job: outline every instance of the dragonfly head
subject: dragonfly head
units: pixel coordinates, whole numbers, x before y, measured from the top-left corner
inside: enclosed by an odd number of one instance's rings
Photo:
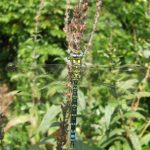
[[[82,58],[83,57],[83,53],[82,52],[78,53],[77,53],[74,52],[70,54],[70,57],[73,58]]]

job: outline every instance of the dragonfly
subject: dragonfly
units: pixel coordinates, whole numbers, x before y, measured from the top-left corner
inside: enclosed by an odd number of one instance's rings
[[[132,90],[132,88],[136,86],[141,82],[144,77],[147,68],[143,65],[132,64],[128,64],[120,66],[115,66],[111,65],[109,66],[105,65],[93,64],[85,63],[87,64],[82,64],[80,67],[81,79],[79,79],[79,89],[89,89],[87,88],[96,86],[102,89],[106,89],[104,91],[108,90],[114,98],[118,98],[122,93],[123,95],[122,91],[127,89]],[[67,67],[71,65],[69,64],[39,64],[35,63],[31,64],[27,63],[13,63],[11,62],[6,65],[5,69],[8,74],[14,74],[21,73],[25,75],[23,76],[26,76],[28,72],[34,72],[36,77],[37,76],[47,76],[48,79],[50,77],[49,76],[53,75],[54,83],[56,79],[56,84],[62,84],[64,87],[67,83],[63,80],[68,76]],[[45,88],[48,87],[49,83],[47,82],[45,86]],[[24,91],[18,91],[18,93],[22,93]],[[122,88],[121,92],[119,93],[120,88]],[[62,74],[63,78],[59,78]],[[73,115],[77,116],[77,112]],[[44,88],[41,88],[41,90],[44,90]],[[74,122],[70,122],[73,123],[74,125]]]
[[[125,85],[127,86],[129,79],[133,84],[137,84],[141,82],[145,75],[147,68],[143,65],[132,64],[128,64],[120,66],[115,67],[115,66],[102,65],[96,64],[92,64],[86,63],[88,64],[82,64],[80,68],[81,77],[79,87],[84,88],[88,88],[90,82],[91,87],[92,86],[96,85],[98,86],[108,88],[112,95],[116,97],[117,96],[116,91],[116,89],[122,86],[123,88],[123,84],[127,84]],[[62,82],[58,82],[58,84],[60,84],[64,86],[66,85],[65,78],[69,77],[68,76],[67,68],[67,64],[38,64],[32,63],[34,64],[24,63],[18,63],[18,64],[10,62],[6,65],[5,70],[8,74],[22,73],[22,75],[27,76],[28,71],[29,72],[35,72],[35,76],[51,78],[51,74],[56,81],[62,80]],[[63,74],[63,80],[58,77]],[[42,90],[47,87],[45,84],[45,87],[41,88],[41,90]]]
[[[34,64],[24,63],[20,63],[18,64],[10,62],[5,66],[5,70],[7,73],[12,72],[20,72],[25,73],[29,71],[34,71],[42,69],[48,73],[57,73],[61,71],[63,71],[61,70],[67,67],[65,66],[69,65],[64,63],[62,64],[40,64],[32,63]],[[87,64],[82,64],[81,69],[81,73],[84,73],[84,71],[88,71],[88,70],[96,72],[95,71],[101,72],[99,71],[105,71],[105,72],[109,71],[113,72],[118,71],[121,73],[123,72],[128,73],[140,71],[142,71],[146,70],[146,67],[144,65],[132,64],[128,64],[120,66],[107,65],[103,65],[95,64],[85,63]]]
[[[135,76],[139,78],[141,81],[145,74],[147,69],[144,65],[132,64],[128,64],[120,66],[116,66],[116,67],[112,65],[113,66],[94,64],[85,63],[87,64],[82,64],[80,67],[81,79],[79,80],[84,80],[87,85],[89,80],[93,85],[96,84],[104,86],[111,88],[117,85],[120,81],[119,77],[122,75],[124,75],[122,78],[127,78],[125,75],[128,75],[128,79],[131,77]],[[36,76],[41,75],[54,75],[57,81],[58,79],[58,78],[63,72],[64,78],[68,76],[67,67],[68,66],[70,66],[70,63],[69,65],[64,63],[65,64],[40,64],[32,63],[34,64],[24,63],[18,63],[18,64],[10,62],[10,63],[7,64],[5,68],[5,72],[9,74],[17,73],[21,73],[25,75],[26,75],[27,72],[35,72],[35,74]],[[104,74],[106,77],[103,77]],[[108,75],[108,79],[107,76],[107,74]]]

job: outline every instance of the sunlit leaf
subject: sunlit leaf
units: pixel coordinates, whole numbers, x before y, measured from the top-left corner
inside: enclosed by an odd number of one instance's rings
[[[132,112],[128,112],[124,114],[125,117],[130,118],[134,118],[141,119],[145,120],[145,116],[140,113],[136,111],[130,111]]]
[[[119,82],[117,85],[118,87],[124,90],[125,90],[129,89],[134,88],[135,84],[139,82],[138,81],[137,79],[129,79],[131,80],[123,81]]]
[[[74,150],[102,150],[99,148],[100,149],[96,148],[96,146],[92,145],[94,146],[90,146],[89,144],[84,143],[81,141],[76,141],[75,144]]]
[[[149,58],[150,56],[150,50],[145,50],[143,51],[143,55],[145,58]]]
[[[132,150],[132,148],[128,142],[127,140],[123,145],[123,150]]]
[[[150,133],[149,133],[145,135],[141,138],[141,145],[148,145],[150,141]]]
[[[80,109],[85,109],[86,105],[85,97],[82,91],[80,90],[79,89],[78,94],[79,96],[77,97],[79,97],[78,100],[79,106],[82,108]]]
[[[139,138],[136,133],[130,131],[129,136],[131,142],[133,146],[134,150],[142,150],[142,149]]]
[[[60,111],[61,111],[60,106],[53,106],[55,105],[51,106],[47,113],[45,114],[38,130],[38,131],[43,132],[43,133],[47,131],[53,122],[53,119],[57,116]]]
[[[133,99],[137,97],[139,98],[146,97],[150,97],[150,92],[136,92],[138,93],[130,94],[125,96],[126,99]]]
[[[116,146],[112,146],[108,149],[111,150],[116,150],[115,147]]]
[[[16,80],[22,78],[27,78],[27,75],[22,73],[18,73],[20,74],[13,75],[11,78],[11,80]]]
[[[109,128],[110,123],[112,115],[114,112],[116,105],[112,103],[111,103],[107,105],[105,109],[105,119],[107,128]]]
[[[23,116],[19,116],[11,119],[7,124],[4,130],[6,131],[15,126],[19,124],[22,124],[26,122],[30,122],[35,118],[30,117],[30,115],[21,115]]]
[[[61,92],[61,94],[64,90],[65,85],[63,81],[55,81],[47,85],[48,90],[47,94],[47,98],[49,96],[52,96],[58,92]]]

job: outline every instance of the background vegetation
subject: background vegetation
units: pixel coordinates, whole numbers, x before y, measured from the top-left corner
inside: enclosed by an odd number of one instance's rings
[[[77,143],[75,149],[84,150],[150,150],[150,144],[150,81],[149,77],[150,71],[150,12],[150,5],[148,0],[117,0],[112,2],[112,0],[104,0],[101,15],[93,42],[93,46],[88,55],[84,56],[83,63],[91,67],[83,67],[83,75],[80,86],[79,95],[78,121],[77,132]],[[65,86],[67,72],[65,66],[67,54],[67,46],[63,29],[65,9],[65,0],[45,0],[44,5],[39,18],[38,31],[35,38],[35,22],[40,2],[39,0],[12,0],[8,2],[7,0],[0,0],[0,95],[1,109],[6,117],[5,122],[5,126],[4,149],[9,150],[30,150],[28,149],[51,150],[56,149],[59,127],[59,120],[62,115],[60,106],[65,100]],[[91,30],[95,6],[95,1],[91,2],[87,20],[87,31],[84,41]],[[73,0],[72,5],[77,1]]]

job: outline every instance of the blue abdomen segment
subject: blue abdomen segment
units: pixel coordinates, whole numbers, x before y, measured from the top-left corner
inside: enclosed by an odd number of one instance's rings
[[[70,133],[70,138],[71,142],[75,142],[75,130],[71,130]]]

